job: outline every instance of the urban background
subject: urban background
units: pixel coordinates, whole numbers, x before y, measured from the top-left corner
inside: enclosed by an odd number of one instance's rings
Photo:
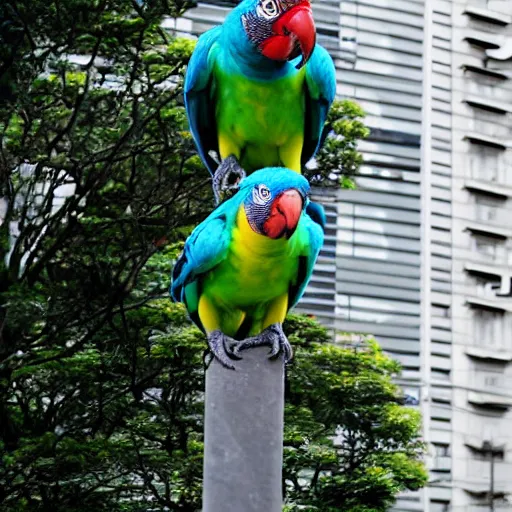
[[[427,512],[512,510],[512,265],[512,0],[313,0],[319,42],[329,50],[337,68],[337,97],[353,99],[364,109],[371,135],[358,146],[365,160],[356,179],[357,189],[323,190],[317,197],[325,206],[328,220],[326,240],[312,281],[299,309],[314,315],[335,332],[373,333],[385,351],[402,364],[403,370],[398,381],[406,395],[406,403],[421,409],[430,475],[429,485],[421,491],[401,495],[393,510]],[[182,17],[165,19],[163,28],[193,38],[220,22],[237,1],[202,1]]]
[[[373,333],[385,350],[404,365],[400,380],[410,403],[422,408],[431,485],[424,491],[401,496],[394,510],[465,511],[512,510],[512,296],[512,2],[505,0],[318,0],[313,3],[319,42],[329,50],[337,67],[337,97],[355,99],[366,112],[371,135],[358,146],[366,159],[356,180],[358,190],[341,190],[321,199],[328,212],[328,236],[313,280],[300,308],[317,316],[327,325],[340,331]],[[175,28],[196,36],[220,22],[236,2],[211,0],[189,11]]]

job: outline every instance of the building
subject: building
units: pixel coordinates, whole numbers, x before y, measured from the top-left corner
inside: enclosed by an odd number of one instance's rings
[[[302,307],[336,330],[373,333],[386,351],[402,362],[404,369],[400,381],[412,403],[419,403],[424,415],[424,433],[429,446],[430,485],[425,492],[401,496],[394,510],[455,511],[479,512],[512,509],[512,243],[512,0],[319,0],[313,3],[319,42],[329,50],[337,66],[338,96],[354,99],[366,110],[371,137],[359,146],[365,157],[356,191],[339,191],[324,199],[329,221],[326,243]],[[235,2],[213,0],[201,3],[177,23],[177,30],[196,35],[220,22]]]

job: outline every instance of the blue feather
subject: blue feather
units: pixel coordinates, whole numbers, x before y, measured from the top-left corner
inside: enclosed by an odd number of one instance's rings
[[[201,223],[196,227],[186,241],[183,252],[178,259],[173,270],[170,293],[175,302],[185,302],[185,289],[187,285],[196,280],[199,275],[206,272],[222,261],[226,255],[231,238],[230,234],[240,204],[241,195],[236,194],[234,197],[220,205]]]
[[[302,164],[305,165],[311,158],[315,156],[323,143],[329,129],[325,125],[330,107],[335,98],[336,90],[336,74],[334,64],[331,57],[325,49],[317,44],[306,66],[306,82],[307,86],[306,103],[306,115],[304,144],[302,152]]]
[[[325,231],[326,219],[324,208],[320,204],[311,201],[307,206],[306,211],[313,221],[317,223],[321,227],[323,231]]]
[[[302,215],[301,222],[308,233],[308,243],[304,251],[302,263],[299,267],[299,273],[295,286],[290,288],[289,295],[289,310],[299,302],[303,295],[311,277],[313,272],[314,266],[324,241],[324,233],[322,227],[310,218],[306,213]]]
[[[222,34],[223,26],[218,26],[206,32],[200,36],[187,68],[184,86],[184,99],[191,132],[201,158],[211,173],[214,174],[217,164],[209,154],[210,150],[218,151],[218,145],[214,106],[211,95],[212,70],[215,60],[216,44]]]

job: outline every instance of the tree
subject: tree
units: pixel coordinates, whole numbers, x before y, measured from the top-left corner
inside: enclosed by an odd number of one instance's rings
[[[419,411],[403,406],[399,388],[391,379],[400,372],[400,365],[383,354],[375,340],[370,337],[362,338],[358,345],[339,346],[331,344],[329,333],[311,318],[291,316],[287,327],[291,332],[290,339],[296,351],[295,359],[288,372],[288,388],[285,417],[284,477],[287,482],[288,510],[312,510],[324,512],[383,512],[392,504],[397,494],[406,489],[417,489],[426,484],[427,474],[422,462],[423,446],[419,438],[421,420]]]
[[[214,206],[207,172],[198,159],[189,134],[181,98],[182,73],[195,43],[162,30],[162,15],[177,16],[189,5],[177,0],[5,0],[0,6],[0,213],[0,463],[0,509],[7,512],[36,510],[87,511],[199,510],[201,492],[202,446],[203,335],[187,321],[183,306],[171,303],[167,294],[171,266],[191,228]],[[328,400],[318,364],[328,364],[314,355],[324,350],[310,341],[326,342],[327,333],[309,321],[296,319],[290,326],[293,343],[300,344],[295,365],[290,367],[290,401],[287,430],[327,450],[327,434],[338,420],[324,418],[311,402],[311,388],[300,389],[297,371],[309,371],[311,384],[318,387],[318,400]],[[354,149],[342,164],[341,174],[355,170],[359,160],[355,145],[362,128],[350,102],[332,118],[335,132],[346,136],[335,140],[334,151]],[[329,497],[329,478],[323,465],[314,484],[288,490],[291,503],[316,504]],[[302,466],[287,455],[287,474],[290,481],[314,461],[297,436],[289,445],[304,452]],[[415,428],[394,451],[404,454],[405,462],[416,460]],[[420,480],[404,462],[404,477],[388,490],[388,502],[400,486],[415,487]],[[322,171],[340,172],[340,154],[322,165]],[[334,348],[326,349],[330,367],[336,374],[340,364]],[[396,389],[392,388],[380,403],[396,402]],[[372,462],[366,459],[358,468],[370,467]],[[337,467],[348,480],[352,475]]]
[[[201,358],[204,343],[167,298],[170,265],[191,225],[204,218],[213,205],[208,174],[195,154],[182,105],[179,79],[193,47],[192,40],[178,39],[160,29],[162,15],[178,15],[186,4],[162,0],[140,3],[124,0],[9,1],[2,3],[1,81],[6,97],[0,108],[1,189],[5,211],[1,229],[0,280],[0,442],[2,457],[0,468],[0,505],[6,509],[113,510],[129,507],[122,499],[136,495],[142,503],[150,496],[159,503],[173,500],[173,509],[182,510],[196,502],[200,477],[200,426],[196,426],[202,381]],[[164,347],[157,343],[157,331],[173,326]],[[150,394],[151,388],[158,388],[158,397]]]
[[[369,137],[370,131],[363,123],[365,113],[359,105],[349,100],[335,100],[329,112],[327,122],[331,128],[330,134],[316,156],[316,169],[312,177],[314,182],[318,183],[322,186],[339,186],[352,189],[356,187],[353,179],[363,161],[362,156],[357,149],[357,145],[360,140]]]

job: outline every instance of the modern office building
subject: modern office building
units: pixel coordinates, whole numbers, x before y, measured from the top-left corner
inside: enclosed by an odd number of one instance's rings
[[[455,511],[480,512],[512,508],[512,0],[319,0],[313,3],[319,42],[329,50],[337,67],[338,97],[355,99],[366,111],[371,137],[359,145],[366,161],[357,180],[358,190],[322,193],[328,216],[327,240],[302,308],[317,315],[324,323],[340,331],[373,333],[386,351],[404,364],[399,383],[424,412],[424,434],[429,447],[430,484],[425,492],[401,496],[394,510]],[[197,34],[220,22],[235,2],[210,1],[190,11],[177,24],[180,31]]]

